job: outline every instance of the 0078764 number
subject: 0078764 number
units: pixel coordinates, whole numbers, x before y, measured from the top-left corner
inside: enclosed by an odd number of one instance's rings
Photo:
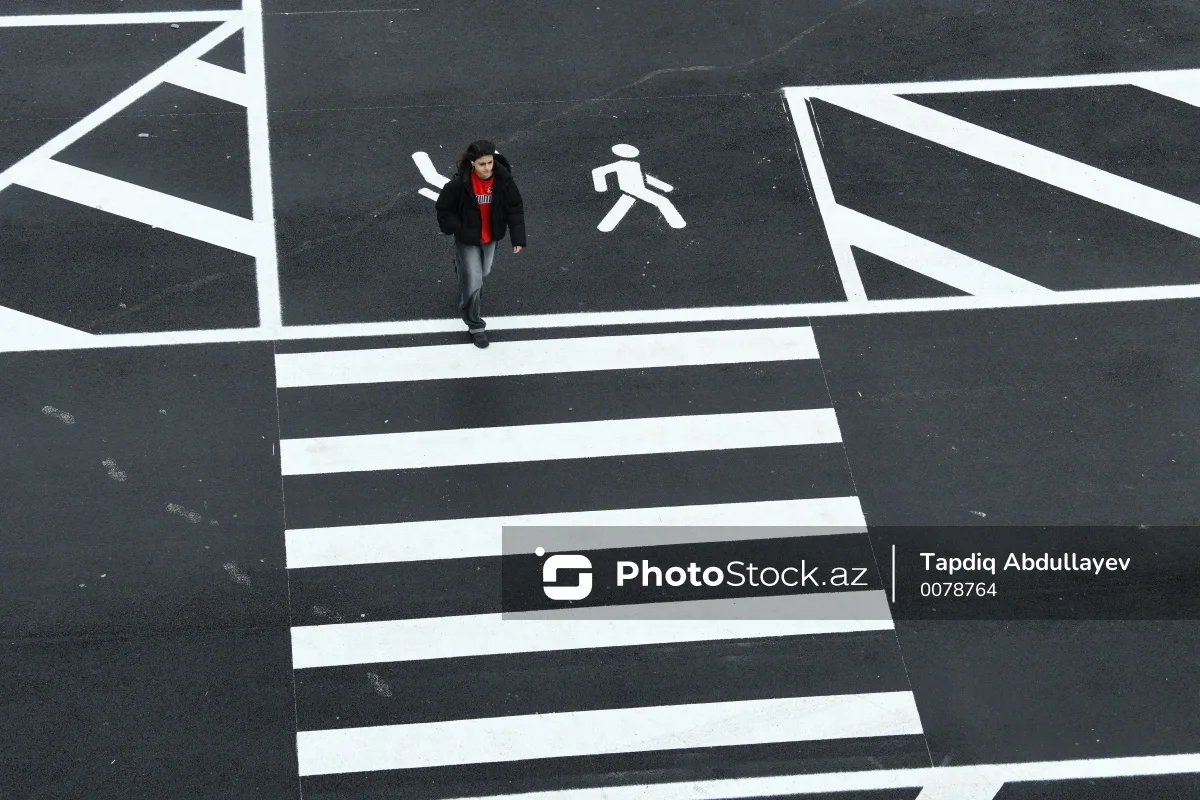
[[[922,597],[967,597],[974,596],[983,597],[996,595],[995,584],[950,582],[936,582],[932,583],[922,582],[920,589]]]

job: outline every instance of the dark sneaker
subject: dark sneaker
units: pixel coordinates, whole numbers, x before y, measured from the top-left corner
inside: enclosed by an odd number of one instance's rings
[[[481,348],[486,348],[489,344],[486,334],[483,330],[473,330],[469,332],[475,346]]]

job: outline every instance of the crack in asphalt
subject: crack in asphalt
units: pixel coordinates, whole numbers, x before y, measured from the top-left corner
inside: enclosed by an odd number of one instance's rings
[[[404,197],[408,195],[408,188],[397,193],[381,206],[367,213],[350,231],[336,232],[330,235],[312,240],[305,240],[298,246],[287,252],[288,256],[294,256],[340,238],[348,238],[358,235],[372,226],[385,214],[391,210]]]
[[[656,69],[631,82],[615,88],[598,97],[579,101],[566,110],[537,122],[527,128],[520,130],[505,139],[505,145],[510,144],[524,134],[534,130],[549,122],[557,120],[589,104],[608,99],[621,92],[638,86],[657,77],[668,74],[706,71],[738,71],[747,69],[769,59],[783,54],[832,19],[864,4],[867,0],[852,0],[854,1],[830,13],[808,28],[802,31],[772,51],[739,64],[726,66],[711,66],[705,65]]]
[[[153,295],[139,303],[125,308],[112,314],[90,320],[83,324],[83,329],[89,329],[98,324],[111,322],[142,310],[173,295],[194,291],[222,278],[230,276],[228,272],[220,272],[211,274],[194,281],[169,287]],[[250,267],[235,271],[237,272],[250,271]]]

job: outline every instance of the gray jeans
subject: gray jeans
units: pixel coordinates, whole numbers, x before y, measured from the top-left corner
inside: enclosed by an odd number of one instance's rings
[[[454,260],[455,269],[458,276],[460,292],[460,311],[464,321],[470,329],[484,329],[485,323],[481,317],[481,305],[484,279],[490,272],[494,257],[496,246],[494,241],[484,245],[469,245],[455,239],[456,250]]]

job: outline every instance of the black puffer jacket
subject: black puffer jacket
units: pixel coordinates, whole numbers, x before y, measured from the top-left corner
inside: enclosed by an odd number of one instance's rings
[[[438,223],[442,232],[468,244],[480,244],[482,224],[480,209],[470,185],[470,168],[453,176],[442,190],[436,202]],[[491,239],[497,242],[504,238],[506,230],[510,232],[513,246],[526,246],[526,239],[522,198],[512,177],[511,165],[503,155],[495,154],[494,160],[491,220]]]

